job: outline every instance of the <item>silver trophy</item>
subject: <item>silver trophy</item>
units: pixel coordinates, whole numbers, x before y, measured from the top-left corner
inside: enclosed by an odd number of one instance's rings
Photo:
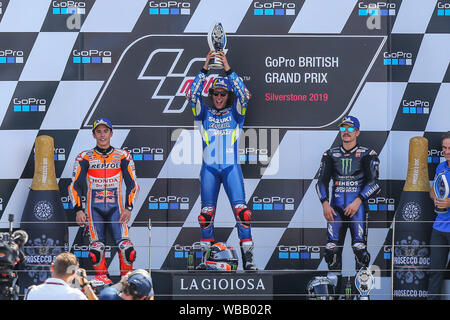
[[[220,51],[224,51],[225,47],[227,43],[227,38],[223,27],[220,22],[216,22],[212,28],[209,32],[207,37],[208,43],[210,50],[215,50],[216,52]],[[216,58],[212,58],[209,64],[209,69],[223,69],[223,63]]]
[[[371,272],[368,268],[364,267],[360,269],[355,278],[355,285],[360,294],[360,300],[369,300],[369,296],[370,292],[373,288],[375,283],[375,280]]]
[[[437,198],[444,199],[448,197],[449,193],[449,185],[445,175],[445,172],[440,172],[436,177],[433,184],[434,191],[437,197]],[[435,206],[435,211],[437,214],[446,213],[448,209],[442,209]]]

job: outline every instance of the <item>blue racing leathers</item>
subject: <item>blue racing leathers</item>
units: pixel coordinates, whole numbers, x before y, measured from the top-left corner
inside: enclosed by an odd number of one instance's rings
[[[206,99],[201,95],[206,83],[207,70],[202,69],[196,77],[186,95],[187,99],[190,103],[195,119],[203,140],[203,161],[200,176],[202,209],[198,218],[202,235],[201,242],[214,242],[214,218],[219,190],[222,183],[229,199],[237,222],[239,238],[241,242],[252,241],[250,224],[251,212],[246,206],[243,177],[240,165],[238,161],[238,140],[240,132],[243,126],[248,102],[251,96],[243,82],[234,71],[228,70],[226,79],[229,87],[227,104],[224,109],[218,110],[206,104]]]
[[[378,179],[379,160],[375,151],[358,145],[351,150],[345,150],[342,146],[329,149],[323,155],[320,168],[316,190],[321,202],[328,201],[337,214],[334,218],[334,222],[328,222],[327,227],[328,241],[325,251],[325,258],[330,270],[342,270],[342,249],[347,229],[350,228],[352,240],[352,245],[355,256],[357,270],[369,266],[370,256],[367,250],[367,218],[368,211],[367,200],[377,194],[380,190]],[[350,218],[344,215],[345,208],[358,197],[363,200],[357,212]],[[329,198],[329,181],[333,179],[331,202]]]

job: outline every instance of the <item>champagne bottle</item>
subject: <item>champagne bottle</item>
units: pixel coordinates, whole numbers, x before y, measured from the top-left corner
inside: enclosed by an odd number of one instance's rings
[[[428,279],[426,271],[430,263],[429,241],[431,233],[431,228],[434,218],[432,214],[434,207],[429,195],[430,185],[428,173],[428,139],[421,137],[410,138],[407,176],[395,215],[393,229],[393,269],[392,289],[394,299],[425,299],[427,294]]]
[[[42,135],[36,138],[35,147],[34,175],[23,213],[20,227],[28,233],[29,237],[28,242],[24,245],[26,270],[20,274],[19,279],[21,290],[25,289],[30,285],[42,283],[46,279],[51,276],[50,267],[58,254],[66,251],[68,229],[55,172],[54,153],[54,144],[53,137]]]

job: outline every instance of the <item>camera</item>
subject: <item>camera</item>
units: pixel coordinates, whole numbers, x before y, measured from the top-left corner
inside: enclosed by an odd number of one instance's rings
[[[0,233],[0,300],[18,300],[19,288],[17,284],[17,273],[13,271],[17,269],[19,263],[23,263],[25,256],[22,250],[24,245],[28,240],[28,235],[25,231],[21,230],[12,231],[13,215],[10,215],[9,220],[10,224],[10,228],[9,232],[4,232]]]

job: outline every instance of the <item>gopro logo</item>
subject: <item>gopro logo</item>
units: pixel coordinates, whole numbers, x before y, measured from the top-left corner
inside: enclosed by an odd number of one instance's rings
[[[25,99],[14,98],[13,101],[13,111],[16,112],[45,112],[46,110],[46,103],[47,105],[46,99],[32,98],[23,98]]]
[[[86,4],[85,2],[73,1],[63,1],[59,2],[57,1],[53,1],[52,4],[52,14],[55,15],[62,15],[69,14],[67,15],[80,14],[85,14],[86,12]]]
[[[360,16],[392,16],[396,15],[396,4],[394,3],[383,2],[367,3],[364,1],[358,3],[358,9],[359,7],[358,14]]]
[[[102,51],[93,49],[91,50],[84,50],[80,51],[75,49],[72,53],[73,55],[73,63],[78,64],[88,64],[93,63],[91,64],[102,63],[108,63],[108,64],[112,62],[111,58],[112,54],[112,52],[107,50]]]
[[[157,209],[164,210],[189,210],[189,204],[190,200],[189,197],[180,197],[171,195],[167,196],[156,197],[151,195],[148,199],[149,203],[149,209],[152,210],[159,210]]]
[[[393,65],[397,66],[412,65],[412,57],[413,57],[412,53],[408,53],[400,51],[396,52],[390,53],[384,51],[383,55],[384,61],[383,59],[383,64],[386,65]]]
[[[267,3],[255,2],[254,5],[254,10],[253,12],[255,16],[274,16],[295,15],[295,10],[296,6],[295,3],[285,3],[277,1],[275,2],[265,2]]]
[[[443,3],[442,1],[438,1],[437,6],[436,5],[437,11],[436,10],[437,16],[450,16],[450,3]]]
[[[191,3],[187,2],[183,2],[173,1],[162,2],[150,1],[148,6],[150,7],[149,12],[150,15],[191,15]]]

